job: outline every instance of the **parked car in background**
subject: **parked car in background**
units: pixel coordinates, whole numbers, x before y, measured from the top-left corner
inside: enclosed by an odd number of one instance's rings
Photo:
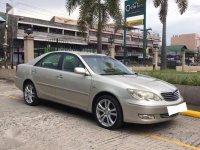
[[[190,66],[198,66],[198,62],[193,62],[195,63],[190,63]]]
[[[98,124],[103,128],[112,129],[118,128],[125,122],[143,124],[149,124],[162,122],[172,120],[177,116],[179,112],[186,110],[186,106],[180,93],[176,87],[170,84],[160,80],[132,72],[120,62],[108,56],[95,54],[76,52],[63,52],[59,51],[45,54],[37,58],[28,64],[23,64],[19,65],[16,73],[15,82],[16,86],[23,91],[26,104],[33,106],[39,103],[40,99],[44,99],[75,107],[94,114]]]
[[[0,62],[5,60],[4,59],[4,58],[0,58]]]

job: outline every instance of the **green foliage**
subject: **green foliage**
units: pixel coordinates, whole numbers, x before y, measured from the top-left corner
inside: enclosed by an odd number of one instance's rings
[[[161,70],[165,70],[167,66],[166,55],[167,55],[166,52],[166,40],[167,32],[166,34],[167,30],[167,22],[168,8],[168,6],[169,8],[168,3],[172,1],[170,0],[171,1],[167,0],[153,0],[153,5],[154,3],[155,8],[159,8],[159,18],[161,22],[163,25],[162,39],[161,56]],[[175,0],[176,5],[177,4],[179,11],[181,15],[187,10],[188,6],[188,0]]]
[[[106,26],[110,19],[111,17],[115,23],[115,31],[121,27],[122,27],[123,22],[122,15],[120,7],[120,0],[66,0],[66,7],[68,12],[70,13],[74,11],[75,9],[79,7],[79,14],[78,23],[80,31],[82,31],[82,33],[87,30],[88,27],[92,28],[95,26],[97,26],[97,35],[98,41],[97,39],[98,48],[98,52],[101,53],[102,49],[102,31]]]
[[[159,15],[160,21],[163,23],[165,23],[165,20],[163,20],[167,17],[168,7],[168,2],[170,1],[166,0],[164,1],[162,0],[154,0],[153,2],[155,7],[158,8],[158,7],[160,8]],[[177,4],[179,11],[181,15],[187,10],[188,6],[188,0],[175,0],[176,5]]]
[[[147,71],[139,72],[139,73],[147,75],[152,77],[157,78],[161,80],[163,80],[172,84],[189,85],[196,86],[200,86],[200,73],[194,73],[182,72],[178,72],[174,70],[165,70],[161,71]]]
[[[5,61],[7,62],[3,61],[0,61],[0,66],[5,66],[5,64],[9,66],[11,66],[11,61],[9,60]]]

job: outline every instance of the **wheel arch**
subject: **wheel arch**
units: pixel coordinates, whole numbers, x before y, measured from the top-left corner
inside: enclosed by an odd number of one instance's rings
[[[31,79],[26,79],[25,81],[24,79],[23,86],[23,91],[24,89],[26,84],[30,82],[31,83],[35,86]]]
[[[25,81],[24,79],[23,86],[23,90],[25,103],[30,106],[35,106],[39,104],[39,100],[36,87],[35,88],[34,82],[30,79],[26,79]],[[31,84],[33,87],[32,91],[34,88],[34,95],[36,96],[32,96],[32,92],[31,95],[32,102],[28,102],[26,98],[25,97],[25,91],[26,85],[30,84],[29,85]]]

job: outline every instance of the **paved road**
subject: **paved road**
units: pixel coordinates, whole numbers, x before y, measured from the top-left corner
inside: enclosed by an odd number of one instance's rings
[[[49,102],[43,102],[40,106],[32,107],[25,105],[22,99],[22,92],[17,89],[12,82],[8,82],[0,79],[0,150],[14,149],[19,150],[42,150],[46,149],[51,150],[88,150],[92,149],[111,150],[162,150],[176,150],[193,149],[200,150],[200,120],[195,118],[180,116],[175,120],[170,122],[153,125],[147,125],[125,124],[123,128],[113,131],[106,130],[98,127],[92,115],[82,111],[61,105]]]

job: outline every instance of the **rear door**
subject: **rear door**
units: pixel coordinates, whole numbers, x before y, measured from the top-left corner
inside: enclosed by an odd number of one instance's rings
[[[32,71],[32,77],[34,82],[36,86],[37,91],[41,99],[42,98],[49,99],[53,99],[55,98],[56,90],[56,84],[57,74],[59,67],[59,62],[60,62],[62,57],[62,53],[53,53],[46,56],[41,60],[34,66],[33,67],[31,71]]]
[[[88,103],[90,94],[91,82],[91,76],[87,76],[78,74],[74,72],[75,67],[80,67],[85,68],[85,67],[80,59],[75,55],[66,53],[64,57],[63,56],[62,68],[63,69],[56,73],[58,77],[56,83],[57,87],[56,90],[56,94],[57,98],[65,103],[67,103],[79,108],[86,109],[88,108]]]

